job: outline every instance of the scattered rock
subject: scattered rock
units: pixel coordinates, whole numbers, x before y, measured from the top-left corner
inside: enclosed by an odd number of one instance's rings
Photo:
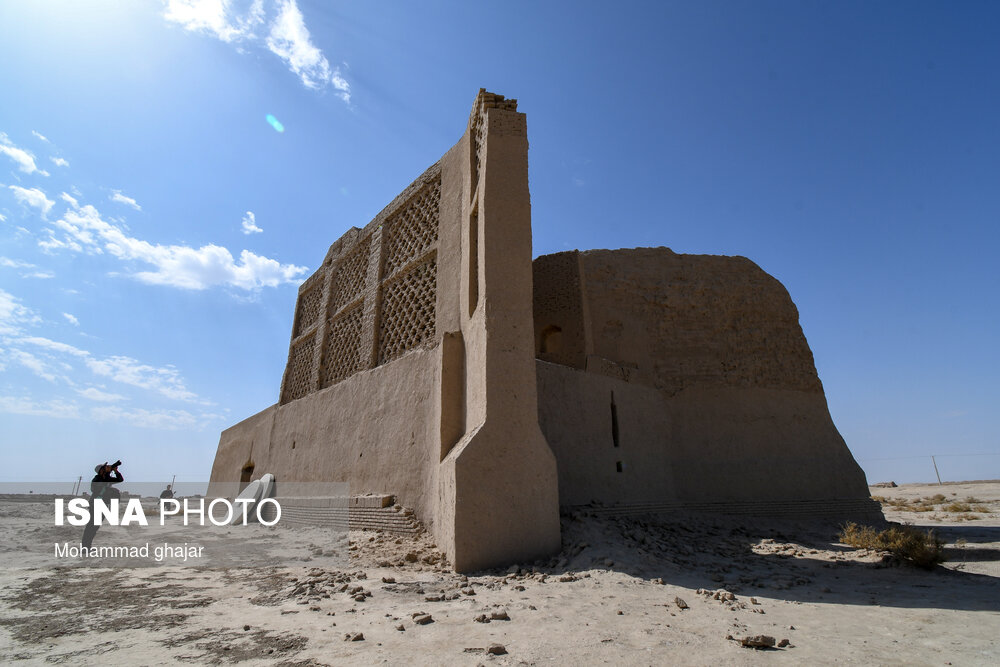
[[[418,555],[414,552],[411,551],[406,554],[405,559],[406,562],[417,562],[419,559]]]
[[[412,616],[412,620],[419,625],[425,625],[433,622],[433,619],[431,615],[426,613],[419,613]]]
[[[503,609],[491,612],[490,619],[495,620],[509,621],[510,619],[507,611]]]
[[[494,655],[502,655],[507,654],[505,646],[501,644],[490,644],[487,648],[487,653]]]
[[[401,623],[396,626],[396,630],[399,631],[405,631],[405,625]]]
[[[382,582],[384,583],[391,584],[396,583],[396,581],[394,577],[382,577]]]
[[[249,631],[251,626],[247,624],[246,623],[243,627],[244,632],[245,631]]]
[[[686,601],[679,597],[675,597],[674,601],[678,608],[684,610],[690,608]]]
[[[473,618],[474,622],[483,623],[488,623],[490,622],[490,618],[485,614],[480,614],[480,615]]]
[[[740,640],[740,644],[744,647],[757,649],[760,648],[771,648],[775,647],[776,641],[774,637],[767,635],[756,635],[752,636],[747,636]]]
[[[788,638],[783,638],[777,643],[777,647],[782,648],[790,646],[790,642]]]
[[[344,641],[364,641],[365,638],[362,632],[354,632],[352,633],[346,633],[344,637]]]
[[[566,574],[559,577],[558,581],[561,582],[569,582],[576,581],[577,579],[574,575],[570,574]]]

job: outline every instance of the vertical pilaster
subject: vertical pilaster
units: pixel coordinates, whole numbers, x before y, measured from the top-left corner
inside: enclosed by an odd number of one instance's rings
[[[377,365],[378,355],[378,329],[381,305],[379,284],[381,277],[384,255],[382,226],[380,225],[372,232],[369,250],[369,254],[363,301],[363,319],[360,348],[362,356],[361,364],[363,368],[369,369]]]

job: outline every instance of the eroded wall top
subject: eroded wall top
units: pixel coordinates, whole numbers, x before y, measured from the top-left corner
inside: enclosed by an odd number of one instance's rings
[[[575,251],[540,257],[534,261],[534,303],[536,354],[540,359],[646,384],[671,394],[693,386],[769,387],[822,393],[812,354],[798,322],[798,311],[782,284],[745,257],[676,254],[667,248],[640,248],[623,250]]]

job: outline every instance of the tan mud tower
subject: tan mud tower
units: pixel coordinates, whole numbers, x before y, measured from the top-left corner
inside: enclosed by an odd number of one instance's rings
[[[462,139],[362,229],[352,228],[332,245],[320,268],[300,286],[280,402],[222,432],[211,482],[247,481],[267,471],[284,481],[348,482],[352,494],[391,493],[426,523],[458,572],[546,557],[560,549],[559,507],[599,502],[614,511],[659,511],[678,508],[762,514],[875,514],[863,475],[834,426],[794,305],[781,285],[745,258],[677,255],[665,248],[561,253],[532,260],[526,121],[514,101],[480,90]]]

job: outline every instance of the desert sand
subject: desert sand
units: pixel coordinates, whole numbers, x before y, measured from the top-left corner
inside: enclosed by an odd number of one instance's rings
[[[886,497],[886,519],[935,530],[946,541],[946,563],[928,571],[895,561],[887,555],[838,545],[836,523],[740,521],[703,515],[605,517],[585,511],[562,517],[563,551],[553,559],[464,576],[450,572],[427,532],[413,535],[350,531],[350,545],[324,543],[324,529],[302,529],[295,540],[273,539],[272,529],[254,526],[253,543],[272,550],[273,564],[250,567],[183,565],[119,568],[53,566],[52,555],[27,547],[47,540],[51,504],[0,502],[6,565],[0,573],[0,664],[270,664],[293,665],[388,664],[426,665],[615,664],[635,665],[798,664],[967,665],[1000,664],[1000,481],[871,488],[872,495]],[[745,648],[740,640],[761,635],[775,638],[775,648]],[[945,510],[949,504],[972,498],[974,511]],[[106,527],[95,542],[111,541],[120,528]]]

